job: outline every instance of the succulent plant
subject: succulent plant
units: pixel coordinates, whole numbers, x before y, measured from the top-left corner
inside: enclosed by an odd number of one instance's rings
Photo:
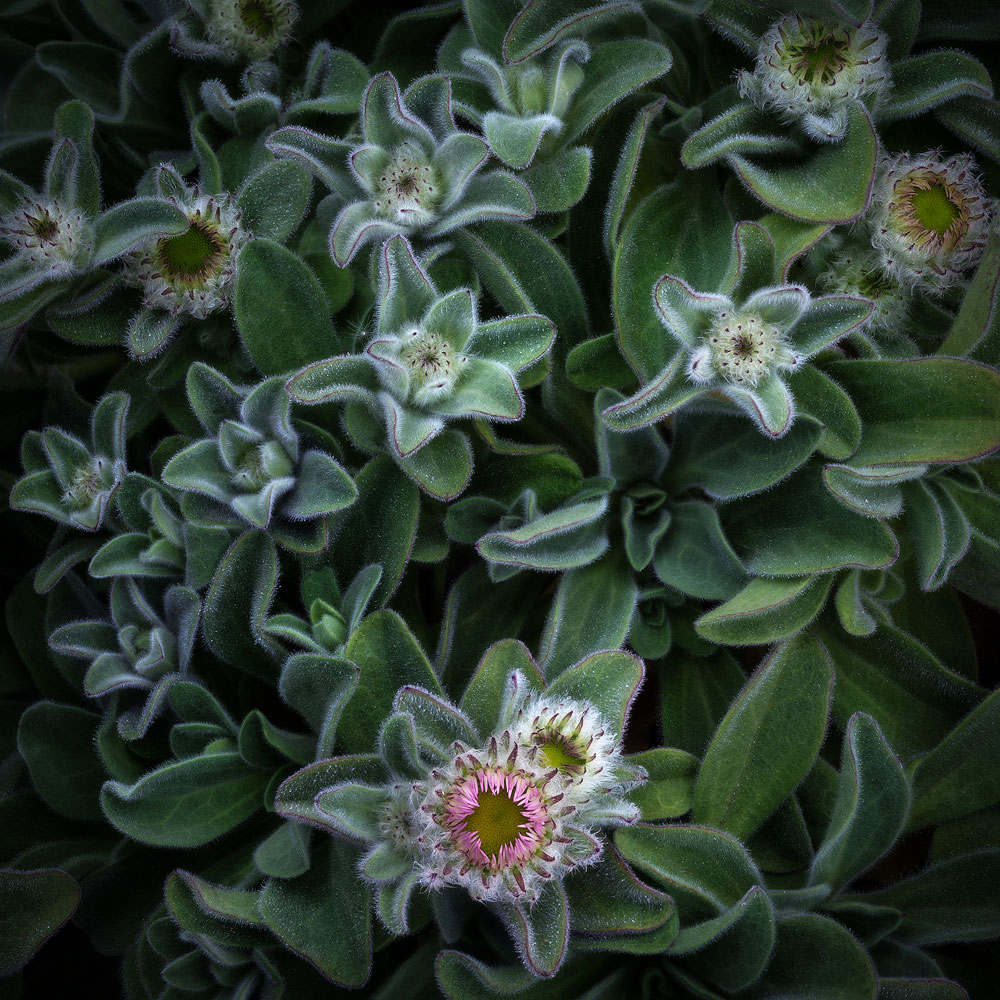
[[[554,899],[564,925],[568,918],[563,880],[571,877],[579,892],[586,892],[586,871],[606,849],[597,831],[638,820],[639,808],[625,794],[646,779],[645,771],[620,756],[621,733],[641,666],[618,655],[584,660],[546,689],[529,657],[530,674],[515,669],[506,677],[494,675],[503,653],[487,656],[463,697],[463,704],[476,703],[475,719],[433,692],[409,685],[399,689],[379,733],[379,758],[338,758],[314,764],[289,778],[277,793],[280,813],[368,845],[358,870],[377,890],[379,917],[392,934],[409,933],[413,892],[460,890],[495,908],[528,966],[548,962],[538,971],[550,976],[564,958],[567,927],[561,928],[561,950],[552,956],[540,942],[553,931],[536,921],[548,917]],[[372,784],[374,775],[384,775],[382,784]]]
[[[0,995],[13,998],[81,993],[130,999],[612,1000],[988,1000],[1000,975],[1000,677],[991,641],[1000,600],[1000,241],[995,214],[1000,153],[995,12],[990,5],[887,0],[451,0],[385,9],[351,0],[18,0],[0,6],[0,354],[4,392],[5,643],[0,661]]]
[[[736,302],[727,294],[696,291],[679,277],[665,274],[654,287],[653,295],[659,317],[679,348],[666,368],[636,395],[605,410],[604,418],[611,429],[624,430],[655,422],[707,390],[717,391],[745,411],[763,432],[777,438],[786,434],[794,418],[794,401],[784,375],[798,371],[815,354],[831,345],[868,319],[873,307],[868,300],[843,296],[812,297],[804,286],[783,285],[752,289],[755,268],[758,275],[770,269],[771,247],[767,236],[758,244],[759,231],[745,230],[734,235]]]
[[[48,427],[42,432],[32,432],[24,438],[21,457],[27,474],[14,485],[10,501],[13,508],[39,513],[75,528],[92,531],[100,527],[108,511],[109,505],[125,474],[125,429],[130,397],[123,393],[113,393],[103,398],[93,410],[89,423],[89,440],[85,441],[57,427]]]
[[[539,315],[511,316],[480,324],[472,291],[460,288],[441,296],[404,237],[398,235],[384,244],[379,263],[379,299],[375,333],[362,356],[339,356],[308,366],[288,381],[288,390],[296,401],[311,403],[344,399],[355,411],[366,408],[384,427],[384,437],[391,455],[418,483],[434,495],[452,496],[464,489],[472,469],[468,439],[459,431],[445,430],[446,422],[458,418],[514,422],[524,415],[525,404],[516,374],[541,358],[550,348],[554,334],[551,322]]]
[[[183,505],[185,517],[195,523],[257,528],[270,531],[277,541],[298,551],[313,551],[326,545],[326,517],[352,503],[358,495],[352,480],[332,456],[318,449],[303,450],[290,417],[290,402],[280,378],[269,379],[252,388],[237,388],[215,370],[201,363],[189,368],[187,383],[192,408],[209,435],[176,452],[162,472],[165,484],[188,492]]]

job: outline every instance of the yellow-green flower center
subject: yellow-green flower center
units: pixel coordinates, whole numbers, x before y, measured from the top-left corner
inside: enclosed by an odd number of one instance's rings
[[[791,66],[796,75],[815,83],[832,84],[837,72],[844,66],[844,45],[828,35],[814,46],[804,48],[799,57]]]
[[[220,270],[227,253],[227,242],[217,228],[203,219],[193,220],[186,231],[176,236],[162,238],[156,243],[155,256],[157,265],[166,280],[175,287],[198,288]]]
[[[561,770],[572,768],[579,768],[585,764],[585,760],[569,742],[564,737],[551,737],[539,745],[539,756],[544,766]]]
[[[944,185],[939,183],[915,192],[911,198],[911,206],[916,220],[925,228],[942,235],[948,231],[960,213],[960,207],[953,201]]]
[[[851,35],[843,28],[831,29],[817,20],[799,18],[796,31],[781,30],[782,45],[779,56],[793,76],[804,83],[820,86],[831,86],[835,81],[837,76],[847,65],[850,58]]]
[[[478,798],[478,804],[465,821],[465,828],[468,832],[478,834],[481,847],[484,854],[491,857],[497,855],[503,847],[513,845],[518,839],[522,832],[526,817],[521,807],[516,804],[507,791],[492,792],[480,791]]]

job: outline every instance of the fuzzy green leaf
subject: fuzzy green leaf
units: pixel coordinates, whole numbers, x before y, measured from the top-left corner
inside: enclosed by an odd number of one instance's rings
[[[327,354],[334,340],[325,297],[317,278],[299,257],[270,239],[259,238],[248,243],[241,252],[238,260],[234,312],[241,339],[261,372],[266,375],[282,373],[302,367]]]
[[[846,883],[875,863],[895,842],[903,828],[910,802],[910,785],[901,765],[886,742],[877,724],[868,716],[858,712],[849,720],[842,751],[840,782],[829,825],[815,857],[810,875],[810,884],[826,883],[836,892]]]
[[[741,154],[731,154],[728,159],[747,188],[769,207],[797,219],[810,222],[842,224],[856,220],[867,207],[874,179],[878,142],[868,113],[859,102],[848,106],[846,135],[839,142],[824,145],[802,164],[771,166],[769,160],[753,160]]]
[[[811,768],[825,733],[833,681],[832,665],[821,644],[804,635],[783,643],[759,668],[722,721],[706,751],[695,789],[692,817],[696,822],[717,826],[743,838],[755,831],[790,793]]]
[[[260,897],[259,910],[266,923],[287,947],[306,958],[325,976],[341,986],[357,988],[366,981],[371,969],[373,945],[372,938],[371,891],[367,883],[356,878],[357,850],[348,844],[332,839],[313,854],[310,872],[291,880],[274,879],[267,883]]]
[[[911,828],[957,819],[1000,801],[1000,787],[997,770],[983,764],[996,758],[1000,736],[1000,692],[994,692],[978,706],[921,761],[914,777],[914,800],[909,822]]]
[[[858,360],[837,362],[829,366],[829,374],[847,391],[859,412],[862,425],[862,440],[851,461],[859,465],[962,462],[976,459],[1000,447],[1000,372],[976,362],[946,358],[919,358],[905,360]]]
[[[100,799],[105,815],[114,827],[139,842],[156,846],[193,847],[208,843],[237,826],[263,807],[263,793],[270,779],[269,773],[249,769],[238,753],[223,751],[163,764],[132,785],[111,781],[105,783]]]
[[[72,915],[80,901],[80,887],[70,875],[60,869],[44,869],[31,871],[0,871],[0,977],[12,976],[27,963],[38,950]]]
[[[887,101],[877,112],[880,123],[919,115],[943,103],[961,98],[975,98],[988,99],[993,96],[993,88],[988,71],[977,59],[958,51],[935,51],[892,62],[892,88]]]
[[[100,266],[121,256],[136,245],[155,238],[175,235],[185,232],[189,226],[187,216],[175,206],[164,201],[151,198],[136,198],[118,204],[101,214],[94,223],[95,239],[91,260],[92,266]]]
[[[768,643],[791,637],[811,622],[824,606],[833,578],[826,575],[799,578],[771,579],[760,577],[752,579],[745,588],[727,602],[711,610],[696,621],[695,626],[699,634],[713,642],[732,645]]]
[[[265,167],[251,177],[239,192],[237,204],[243,215],[242,222],[255,237],[282,242],[299,226],[306,209],[310,192],[310,178],[307,170],[294,160],[280,160]]]
[[[411,684],[438,695],[443,695],[439,682],[418,642],[401,618],[392,611],[378,611],[366,618],[352,635],[345,649],[345,656],[361,670],[357,691],[346,706],[339,725],[339,741],[347,752],[367,752],[373,748],[379,727],[392,710],[393,700],[400,687]]]

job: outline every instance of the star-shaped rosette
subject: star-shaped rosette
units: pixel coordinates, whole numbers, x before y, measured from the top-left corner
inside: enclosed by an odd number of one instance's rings
[[[489,648],[457,706],[440,691],[409,684],[397,690],[377,738],[377,752],[322,760],[290,776],[276,792],[277,814],[364,845],[358,874],[376,890],[376,910],[389,932],[399,935],[414,932],[427,909],[417,901],[422,889],[430,892],[433,906],[441,920],[467,895],[489,906],[506,925],[527,967],[537,975],[552,975],[565,957],[574,906],[589,909],[596,894],[642,893],[634,881],[608,880],[609,869],[621,871],[618,859],[605,849],[603,832],[639,820],[641,811],[629,794],[647,780],[646,770],[621,755],[622,738],[631,703],[644,677],[642,662],[629,652],[611,651],[592,654],[546,683],[524,645],[507,639]]]
[[[93,532],[99,528],[108,513],[112,498],[125,478],[126,423],[130,399],[125,392],[114,392],[100,400],[91,414],[88,440],[83,440],[57,427],[47,427],[42,431],[28,431],[23,439],[21,452],[26,474],[14,484],[9,501],[13,509],[39,513],[71,527]]]
[[[358,494],[355,484],[334,458],[320,449],[305,448],[291,419],[290,402],[280,378],[272,378],[250,387],[238,387],[206,364],[197,361],[187,372],[188,401],[208,435],[187,445],[168,462],[161,477],[167,485],[185,491],[182,508],[185,519],[196,524],[261,530],[269,533],[278,543],[293,551],[314,552],[324,548],[328,539],[327,516],[353,503]]]
[[[127,740],[141,739],[164,708],[170,687],[188,673],[199,623],[201,603],[196,591],[181,585],[164,586],[156,581],[118,577],[111,586],[110,619],[73,621],[56,628],[49,637],[49,645],[55,652],[89,662],[80,685],[89,698],[118,695],[113,707],[119,733]]]
[[[338,266],[345,267],[364,244],[398,234],[432,240],[470,224],[485,220],[525,221],[535,215],[535,202],[526,184],[503,170],[480,171],[491,153],[486,142],[478,136],[458,129],[452,113],[451,84],[447,77],[424,77],[402,94],[392,73],[381,73],[370,82],[361,104],[362,143],[354,144],[292,126],[281,129],[267,141],[275,155],[297,157],[347,202],[334,220],[330,236],[331,253]]]
[[[627,431],[655,423],[706,392],[723,396],[741,408],[766,435],[777,439],[786,433],[794,420],[795,403],[784,375],[798,370],[815,354],[834,343],[869,319],[873,306],[870,300],[843,295],[813,297],[801,284],[758,285],[773,274],[773,245],[760,225],[742,222],[735,230],[732,275],[721,291],[705,292],[694,289],[683,278],[667,274],[659,279],[652,290],[657,315],[677,344],[677,351],[659,374],[631,397],[604,410],[602,420],[612,430]]]
[[[471,449],[465,434],[445,425],[460,418],[491,421],[516,421],[524,415],[525,403],[516,373],[547,353],[554,339],[554,324],[543,316],[526,314],[479,322],[474,293],[465,288],[440,295],[406,239],[398,235],[385,244],[381,254],[376,332],[363,354],[334,357],[309,366],[288,380],[287,388],[294,400],[310,404],[342,399],[347,405],[346,424],[356,443],[373,448],[386,447],[403,470],[430,494],[447,500],[464,490],[471,472]]]

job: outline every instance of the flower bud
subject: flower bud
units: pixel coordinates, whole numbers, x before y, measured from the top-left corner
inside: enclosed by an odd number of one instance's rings
[[[739,80],[741,93],[763,107],[770,108],[791,121],[809,115],[826,115],[854,101],[885,93],[890,86],[885,34],[869,21],[861,25],[833,24],[797,13],[781,18],[760,40],[754,74],[743,72]]]
[[[241,214],[230,195],[202,195],[195,189],[189,189],[187,197],[170,197],[170,201],[187,215],[190,225],[185,232],[151,241],[132,251],[126,259],[124,277],[128,283],[144,289],[144,306],[167,310],[173,315],[184,312],[200,320],[227,306],[235,286],[236,256],[250,236],[240,224]]]
[[[264,59],[289,39],[292,27],[298,16],[297,5],[287,0],[212,0],[205,27],[206,36],[232,59],[256,61]]]
[[[873,195],[870,222],[872,243],[879,252],[881,268],[899,283],[909,287],[941,292],[960,281],[964,272],[975,266],[981,258],[989,226],[990,207],[971,155],[961,154],[942,159],[938,153],[930,152],[914,157],[905,154],[884,158],[880,164]]]
[[[12,246],[16,254],[49,273],[52,278],[72,274],[76,269],[76,262],[82,251],[89,248],[93,240],[92,231],[83,213],[76,209],[63,209],[56,200],[28,200],[15,210],[0,218],[0,238]]]

